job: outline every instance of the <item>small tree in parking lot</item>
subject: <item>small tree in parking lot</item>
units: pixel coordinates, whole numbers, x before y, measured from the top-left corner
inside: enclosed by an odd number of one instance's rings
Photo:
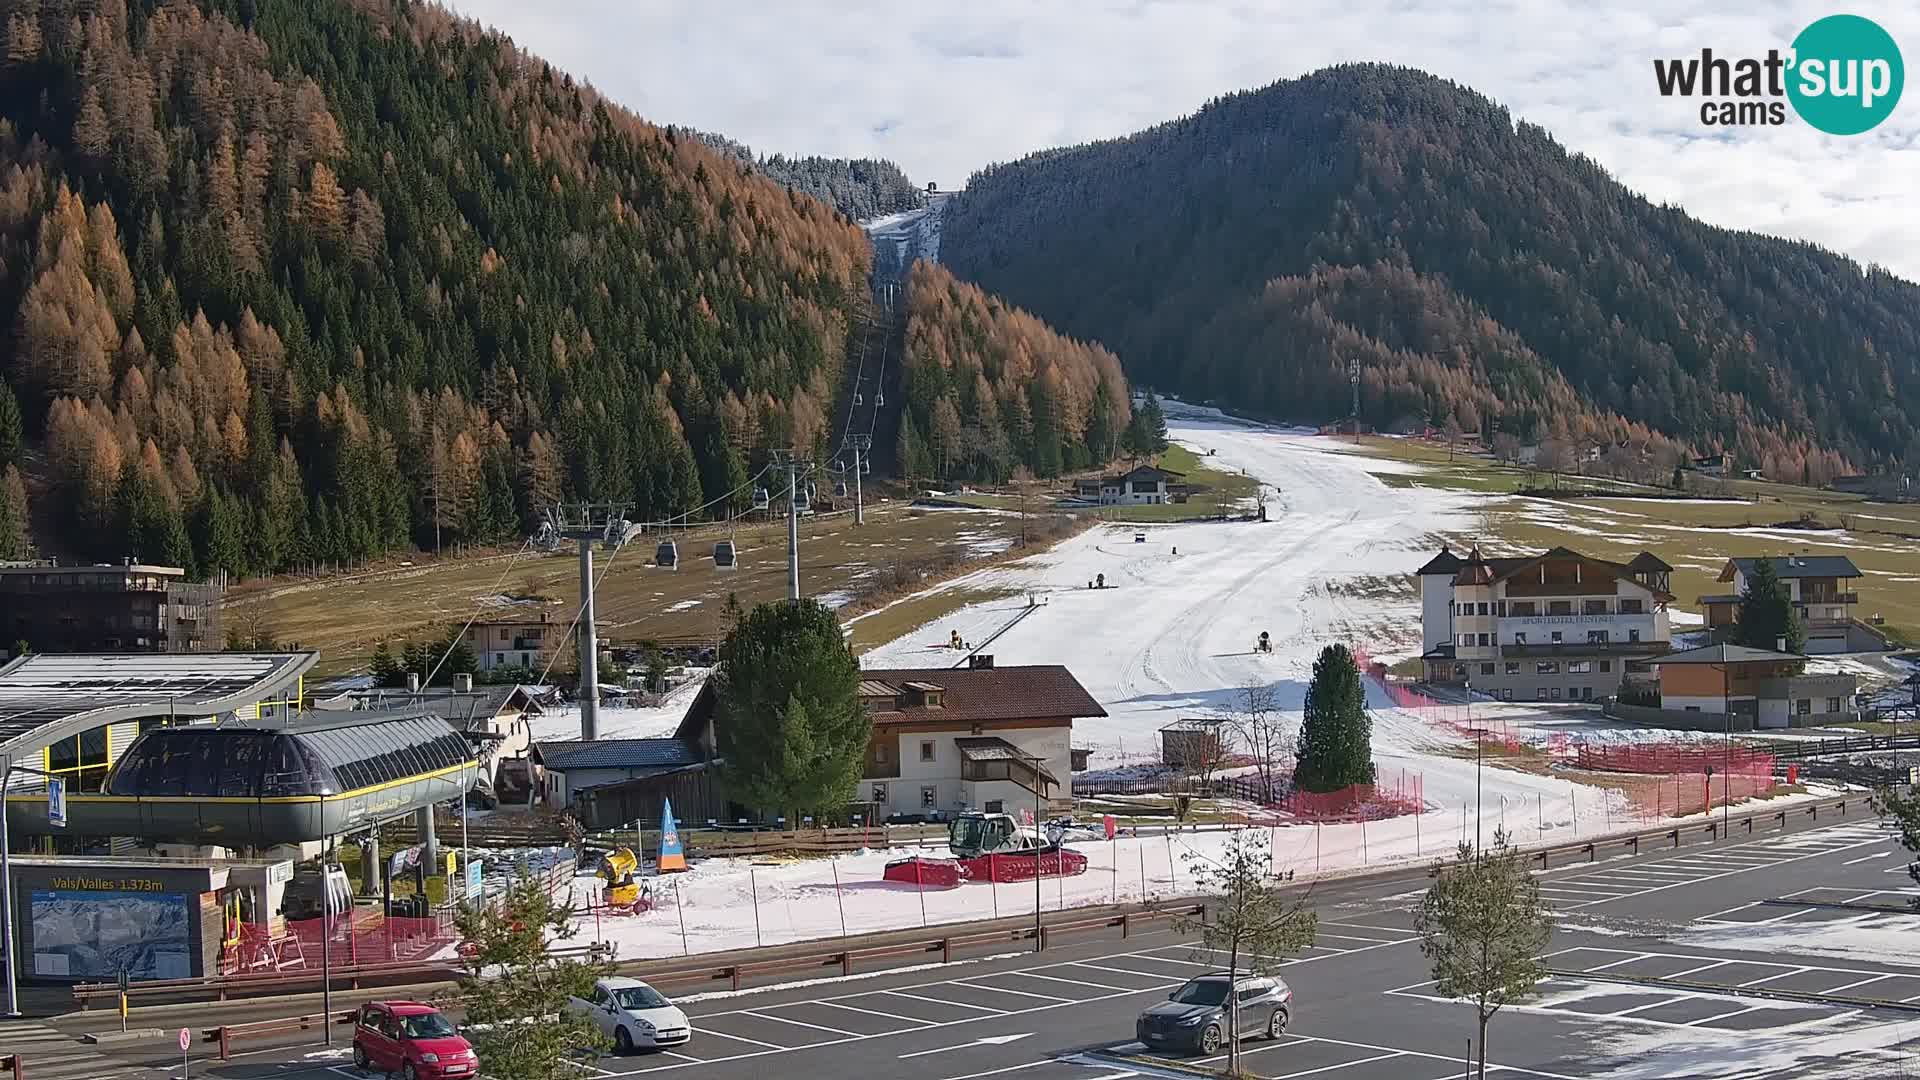
[[[1435,877],[1415,917],[1414,929],[1421,937],[1421,952],[1431,961],[1435,990],[1443,996],[1465,1000],[1475,1005],[1478,1025],[1478,1076],[1484,1080],[1486,1071],[1486,1033],[1490,1020],[1505,1005],[1532,996],[1547,973],[1542,956],[1552,929],[1551,911],[1542,903],[1538,880],[1529,872],[1524,855],[1513,846],[1505,829],[1498,829],[1490,848],[1477,853],[1471,845],[1461,844],[1455,863],[1435,866]]]
[[[1894,827],[1904,848],[1910,853],[1920,852],[1920,793],[1909,788],[1905,791],[1892,787],[1882,787],[1875,792],[1874,807],[1883,821]],[[1907,871],[1911,879],[1920,884],[1920,861],[1909,861]],[[1909,905],[1920,909],[1920,896],[1909,899]]]
[[[549,948],[575,935],[572,906],[557,902],[540,882],[523,874],[511,885],[498,907],[462,910],[456,920],[465,942],[458,997],[467,1019],[461,1031],[477,1052],[483,1075],[493,1080],[578,1080],[581,1068],[573,1059],[577,1053],[598,1054],[608,1046],[606,1037],[592,1020],[568,1011],[570,997],[589,997],[596,979],[612,970],[604,961],[554,957]]]
[[[1240,829],[1230,834],[1217,857],[1190,848],[1185,857],[1196,888],[1207,906],[1203,917],[1184,918],[1178,922],[1181,933],[1197,933],[1207,950],[1227,955],[1229,971],[1237,978],[1242,973],[1265,975],[1277,970],[1288,955],[1314,944],[1318,919],[1303,897],[1283,894],[1284,879],[1273,873],[1266,832],[1260,829]],[[1226,1007],[1227,1076],[1238,1076],[1238,1008],[1230,991]]]

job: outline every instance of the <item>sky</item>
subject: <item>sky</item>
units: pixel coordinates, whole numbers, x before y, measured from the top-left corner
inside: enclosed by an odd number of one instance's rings
[[[1417,67],[1484,92],[1656,202],[1675,202],[1707,222],[1809,240],[1920,281],[1920,88],[1910,90],[1887,121],[1862,136],[1826,136],[1791,115],[1784,126],[1713,129],[1699,123],[1698,100],[1660,97],[1653,80],[1652,59],[1698,55],[1703,46],[1736,59],[1788,47],[1800,28],[1840,10],[1874,19],[1901,45],[1908,65],[1920,63],[1920,3],[1875,0],[1838,9],[1798,0],[1588,0],[946,0],[706,0],[450,0],[455,10],[508,33],[516,42],[654,122],[717,131],[765,153],[889,158],[916,180],[955,189],[978,168],[1047,148],[1118,136],[1191,112],[1216,95],[1294,78],[1334,63],[1372,59]]]

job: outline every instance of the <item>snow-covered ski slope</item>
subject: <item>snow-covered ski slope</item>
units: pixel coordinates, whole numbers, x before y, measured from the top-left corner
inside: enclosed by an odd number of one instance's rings
[[[1212,467],[1247,472],[1269,487],[1269,522],[1214,522],[1159,526],[1102,526],[1069,540],[1046,555],[971,575],[955,587],[995,586],[1029,591],[1025,596],[969,606],[867,654],[865,667],[896,667],[952,663],[960,658],[941,648],[953,630],[993,655],[1000,664],[1057,663],[1067,665],[1111,715],[1076,724],[1075,744],[1094,747],[1096,763],[1113,763],[1157,751],[1155,731],[1175,719],[1226,711],[1248,683],[1274,686],[1282,710],[1300,710],[1314,658],[1325,645],[1337,641],[1402,655],[1419,651],[1418,603],[1408,574],[1433,554],[1442,529],[1458,535],[1475,520],[1474,496],[1425,488],[1391,488],[1376,476],[1400,464],[1366,457],[1326,437],[1244,425],[1169,402],[1169,438],[1204,455]],[[1377,733],[1376,747],[1428,738],[1427,724],[1396,741],[1393,729]],[[1273,653],[1257,653],[1254,645],[1262,630],[1271,634]],[[1104,574],[1106,589],[1087,587]],[[1384,697],[1373,704],[1391,714]]]

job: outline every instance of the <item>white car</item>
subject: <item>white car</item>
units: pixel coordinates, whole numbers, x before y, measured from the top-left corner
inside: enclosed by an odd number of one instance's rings
[[[591,998],[570,997],[570,1007],[577,1013],[591,1018],[611,1040],[617,1053],[626,1054],[638,1049],[651,1050],[683,1045],[690,1040],[691,1030],[688,1018],[663,995],[646,983],[632,978],[610,977],[597,980]]]

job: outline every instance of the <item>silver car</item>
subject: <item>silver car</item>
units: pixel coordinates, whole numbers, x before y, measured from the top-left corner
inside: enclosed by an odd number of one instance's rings
[[[1263,1036],[1276,1039],[1284,1032],[1291,1018],[1291,989],[1280,977],[1243,975],[1236,978],[1224,971],[1194,977],[1169,995],[1168,1000],[1145,1009],[1136,1022],[1136,1039],[1151,1049],[1170,1047],[1195,1051],[1208,1056],[1217,1054],[1227,1039],[1229,999],[1238,1013],[1234,1027],[1241,1039]]]

